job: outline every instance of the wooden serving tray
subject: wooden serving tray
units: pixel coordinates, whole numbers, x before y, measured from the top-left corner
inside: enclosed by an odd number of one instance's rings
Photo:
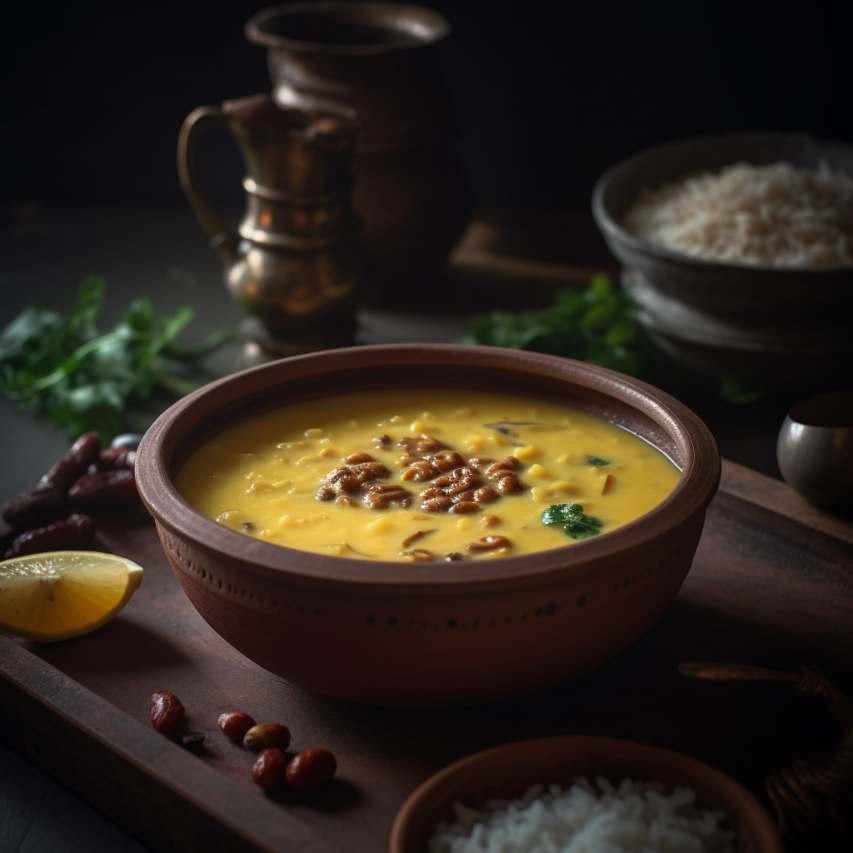
[[[766,803],[762,778],[805,748],[827,748],[835,730],[822,702],[795,698],[785,683],[697,682],[678,675],[677,664],[686,661],[730,661],[784,669],[800,664],[818,665],[848,695],[853,683],[853,519],[821,513],[797,497],[785,484],[724,460],[721,489],[712,504],[693,568],[674,604],[643,638],[608,664],[567,685],[523,699],[477,708],[420,711],[369,707],[308,693],[257,667],[227,645],[195,612],[173,577],[150,520],[143,512],[103,523],[99,547],[137,560],[147,571],[141,588],[118,618],[92,634],[59,644],[35,644],[0,635],[0,732],[9,743],[158,851],[280,851],[373,853],[386,849],[393,818],[410,792],[436,770],[465,755],[499,744],[531,737],[562,734],[599,734],[638,740],[682,751],[716,766],[742,781]],[[264,794],[250,779],[254,755],[221,735],[215,722],[222,711],[246,710],[260,722],[280,721],[292,728],[294,751],[314,745],[329,747],[338,758],[338,777],[322,789],[299,793],[283,788]],[[152,730],[148,719],[149,695],[162,688],[174,691],[186,705],[188,728],[206,733],[204,753],[195,756]]]

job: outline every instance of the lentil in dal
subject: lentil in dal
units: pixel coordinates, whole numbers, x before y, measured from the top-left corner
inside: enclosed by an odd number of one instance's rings
[[[248,535],[296,549],[345,557],[404,561],[457,560],[530,553],[571,543],[558,525],[542,523],[543,512],[555,504],[578,503],[604,534],[641,516],[662,501],[675,487],[681,473],[668,457],[641,438],[598,417],[562,405],[520,396],[468,391],[416,389],[368,392],[306,401],[260,415],[221,433],[197,450],[175,476],[176,488],[193,506],[217,522]]]

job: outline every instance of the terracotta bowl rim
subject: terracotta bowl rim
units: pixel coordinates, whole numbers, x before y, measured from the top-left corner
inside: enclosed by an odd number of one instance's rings
[[[719,486],[721,465],[716,443],[706,425],[688,408],[662,390],[636,379],[596,365],[538,353],[475,345],[418,343],[364,345],[294,356],[247,369],[211,382],[181,399],[160,415],[146,432],[138,450],[136,468],[137,483],[143,503],[161,527],[203,551],[217,556],[227,555],[244,570],[265,577],[278,577],[316,586],[361,587],[365,585],[438,594],[451,589],[458,591],[483,584],[515,586],[570,571],[581,577],[611,563],[620,552],[636,547],[652,547],[662,534],[688,521],[696,512],[703,514]],[[163,448],[181,425],[179,419],[212,392],[227,386],[237,387],[244,378],[308,363],[344,365],[352,354],[384,359],[392,352],[401,357],[443,358],[446,364],[470,358],[469,366],[507,364],[530,368],[545,366],[569,373],[563,377],[568,384],[583,375],[610,396],[615,389],[622,389],[618,400],[629,407],[633,401],[651,401],[661,418],[645,413],[666,431],[683,456],[682,475],[672,493],[644,516],[604,535],[530,554],[466,563],[466,571],[460,574],[457,563],[411,563],[401,573],[399,561],[342,558],[303,551],[248,537],[217,523],[192,507],[178,492],[170,478]],[[680,432],[660,423],[666,417]]]
[[[458,798],[453,781],[468,776],[479,767],[491,768],[496,760],[505,759],[511,762],[517,754],[520,763],[533,751],[554,757],[554,765],[574,759],[587,762],[595,766],[596,762],[650,767],[663,766],[670,772],[661,782],[692,787],[691,778],[701,780],[704,790],[717,792],[726,809],[750,827],[757,845],[755,853],[784,853],[781,836],[770,815],[755,795],[740,782],[721,770],[687,754],[663,747],[631,740],[597,735],[555,735],[516,741],[489,748],[462,758],[434,773],[411,793],[395,817],[390,838],[390,853],[419,853],[410,843],[421,840],[425,851],[427,839],[412,839],[413,824],[418,821],[425,803],[446,798],[448,808]],[[507,797],[520,796],[523,791],[507,793]],[[444,797],[437,795],[443,789],[449,789]],[[616,785],[620,780],[609,779]],[[701,800],[701,791],[695,791]]]
[[[656,262],[662,262],[688,269],[737,273],[747,276],[752,273],[765,276],[772,275],[786,278],[793,282],[799,279],[808,279],[810,284],[849,276],[853,271],[853,266],[803,268],[737,264],[701,258],[681,253],[633,235],[624,229],[613,215],[605,201],[605,195],[611,183],[626,173],[640,170],[647,160],[704,143],[723,142],[754,142],[760,140],[779,143],[800,140],[819,150],[842,152],[853,161],[853,147],[840,141],[818,138],[809,133],[765,130],[729,132],[680,138],[644,148],[616,162],[599,177],[594,186],[592,196],[592,210],[594,219],[602,232],[628,250]],[[667,179],[676,181],[684,171]]]

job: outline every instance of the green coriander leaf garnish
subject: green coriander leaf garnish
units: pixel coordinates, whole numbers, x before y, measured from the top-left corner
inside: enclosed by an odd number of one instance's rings
[[[552,505],[543,512],[542,521],[546,524],[561,524],[565,533],[573,539],[579,540],[600,534],[603,523],[600,519],[585,515],[581,505],[573,503],[558,505]]]
[[[613,464],[612,462],[593,455],[588,455],[587,458],[588,462],[593,465],[599,467],[605,467]]]

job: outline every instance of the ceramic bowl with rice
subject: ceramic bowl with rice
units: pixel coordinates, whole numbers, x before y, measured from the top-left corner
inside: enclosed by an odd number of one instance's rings
[[[628,851],[645,850],[678,853],[783,853],[782,841],[773,820],[755,796],[730,776],[682,753],[621,739],[587,736],[558,736],[510,743],[468,756],[435,774],[411,794],[397,815],[391,834],[390,853],[488,853],[511,850],[515,853],[542,853],[549,850],[594,851]]]
[[[676,141],[645,150],[613,166],[596,182],[592,202],[593,215],[610,249],[623,266],[623,283],[642,307],[641,321],[658,346],[686,368],[714,377],[731,377],[767,387],[795,384],[834,384],[845,379],[853,352],[853,318],[846,309],[853,284],[853,145],[814,139],[810,135],[775,132],[744,132]]]

